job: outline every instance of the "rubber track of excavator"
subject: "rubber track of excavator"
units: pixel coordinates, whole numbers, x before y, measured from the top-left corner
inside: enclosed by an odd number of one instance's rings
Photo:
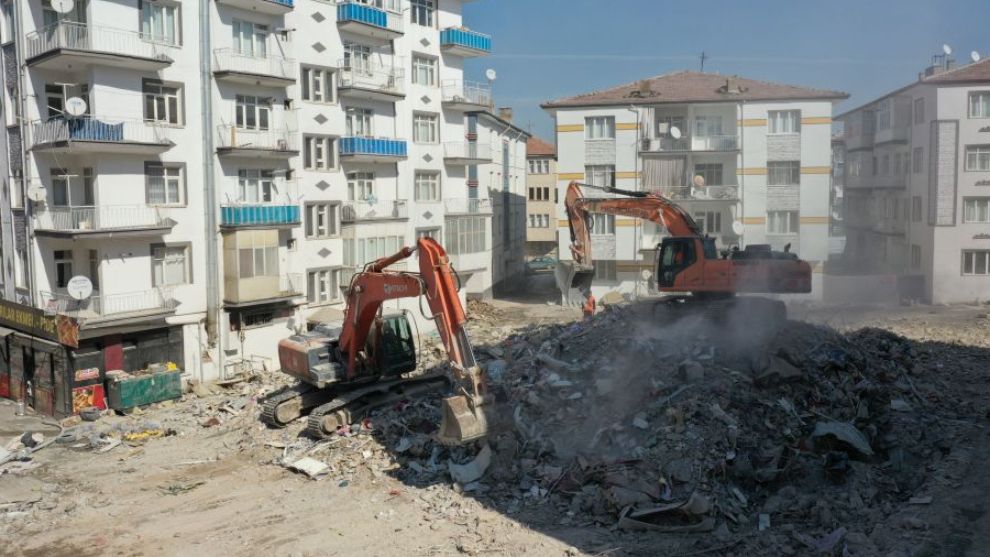
[[[329,402],[315,408],[309,414],[304,434],[317,438],[324,438],[333,433],[324,430],[322,426],[324,416],[336,412],[347,411],[352,421],[362,418],[368,411],[377,407],[432,391],[449,388],[450,382],[446,376],[439,375],[381,382],[366,387],[344,392]]]
[[[261,414],[260,418],[262,422],[272,427],[283,428],[289,425],[279,421],[276,416],[278,406],[297,397],[301,398],[305,395],[314,391],[315,387],[302,383],[286,387],[267,396],[262,405]]]

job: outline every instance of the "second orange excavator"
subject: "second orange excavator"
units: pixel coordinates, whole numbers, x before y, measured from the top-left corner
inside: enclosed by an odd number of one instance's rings
[[[743,251],[737,248],[719,253],[713,238],[707,236],[684,209],[657,193],[625,190],[570,182],[564,198],[570,228],[572,263],[562,261],[557,273],[557,281],[562,290],[575,287],[586,297],[591,295],[591,284],[594,277],[590,213],[601,213],[633,217],[653,222],[665,228],[671,236],[663,238],[658,247],[654,275],[656,290],[662,293],[691,295],[689,297],[673,297],[673,301],[682,302],[686,300],[722,304],[741,293],[811,293],[811,266],[785,247],[784,251],[774,251],[767,245],[749,245]],[[588,198],[583,195],[582,186],[622,196],[611,198]],[[785,312],[782,301],[771,304],[775,313]]]

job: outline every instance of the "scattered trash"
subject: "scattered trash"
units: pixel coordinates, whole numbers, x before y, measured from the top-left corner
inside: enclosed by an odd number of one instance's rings
[[[325,463],[310,457],[304,457],[287,464],[285,467],[305,474],[312,479],[317,480],[329,473],[329,466]]]
[[[207,482],[201,480],[199,481],[195,481],[183,483],[174,483],[160,486],[160,492],[164,495],[178,495],[192,490]]]
[[[619,527],[628,530],[652,530],[670,533],[687,532],[706,532],[715,529],[715,519],[707,515],[712,508],[711,501],[706,497],[697,493],[692,493],[691,497],[686,501],[668,504],[646,509],[638,510],[627,508],[620,514]]]
[[[457,482],[463,485],[473,482],[481,478],[491,464],[492,452],[489,445],[485,444],[474,460],[464,464],[456,464],[452,461],[448,461],[448,469],[452,478]]]
[[[764,531],[770,528],[771,524],[770,515],[766,513],[762,513],[758,515],[758,531]]]

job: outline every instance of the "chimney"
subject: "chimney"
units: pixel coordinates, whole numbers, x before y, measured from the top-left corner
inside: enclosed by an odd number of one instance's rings
[[[728,76],[726,82],[726,92],[732,94],[740,92],[737,84],[735,76]]]
[[[513,111],[512,107],[499,107],[498,112],[498,117],[506,121],[511,122],[513,117]]]
[[[646,97],[651,96],[652,92],[651,84],[649,80],[643,80],[639,82],[639,92],[641,97]]]

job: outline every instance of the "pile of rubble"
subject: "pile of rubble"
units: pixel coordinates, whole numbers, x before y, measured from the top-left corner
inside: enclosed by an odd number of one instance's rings
[[[419,400],[381,410],[337,436],[315,443],[297,440],[283,448],[286,460],[312,466],[304,472],[348,485],[364,468],[417,486],[450,485],[510,514],[534,511],[551,523],[681,533],[712,532],[712,539],[732,545],[747,540],[780,552],[850,550],[856,555],[875,551],[867,534],[899,504],[931,502],[924,494],[926,467],[947,455],[954,440],[950,416],[930,410],[953,407],[948,387],[926,371],[940,363],[928,350],[884,330],[868,329],[845,335],[824,327],[789,321],[783,328],[762,327],[740,315],[714,326],[698,315],[664,327],[632,307],[614,307],[590,321],[528,328],[502,338],[496,334],[504,329],[476,308],[472,329],[477,355],[504,396],[510,427],[477,447],[445,448],[430,437],[441,417],[437,400]],[[750,533],[768,530],[768,535],[749,540]]]

